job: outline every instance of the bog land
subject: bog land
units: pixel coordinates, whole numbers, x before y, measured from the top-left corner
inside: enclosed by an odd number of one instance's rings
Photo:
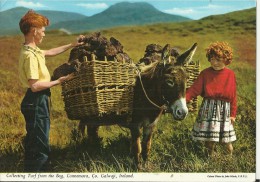
[[[227,41],[233,49],[234,53],[233,63],[229,67],[235,72],[237,80],[238,107],[237,118],[235,125],[238,140],[234,142],[234,157],[227,156],[223,148],[218,145],[216,149],[217,155],[209,160],[204,154],[203,143],[191,141],[191,132],[197,113],[190,113],[184,121],[178,122],[172,120],[171,116],[165,115],[159,123],[154,134],[149,168],[143,170],[151,172],[236,172],[255,173],[256,145],[256,8],[222,15],[208,17],[200,20],[178,23],[166,23],[141,26],[130,26],[101,30],[102,34],[107,37],[113,36],[123,44],[125,52],[136,62],[143,57],[146,45],[153,43],[164,45],[168,43],[183,52],[195,42],[199,43],[194,57],[195,61],[200,60],[201,70],[209,66],[205,56],[205,49],[211,42],[220,41]],[[129,154],[130,132],[117,126],[100,127],[100,136],[104,138],[99,145],[90,145],[86,137],[80,138],[77,129],[78,121],[69,120],[64,110],[64,105],[61,95],[61,86],[51,89],[52,97],[50,143],[52,148],[51,161],[49,172],[135,172],[133,161]],[[25,135],[25,123],[20,110],[20,103],[25,91],[20,85],[18,75],[18,61],[20,49],[23,39],[22,35],[0,36],[0,125],[0,172],[23,172],[23,157],[24,153],[23,142]],[[44,50],[74,41],[77,35],[68,35],[58,31],[47,31],[43,42],[39,47]],[[65,53],[45,60],[51,73],[61,64],[68,61],[69,51]],[[84,32],[89,35],[92,32]]]

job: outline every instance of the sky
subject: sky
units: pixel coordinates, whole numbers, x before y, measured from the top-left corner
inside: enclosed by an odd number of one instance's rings
[[[195,20],[211,15],[224,14],[229,12],[251,8],[256,6],[256,0],[111,0],[49,0],[0,0],[0,11],[4,11],[12,8],[19,7],[25,7],[30,9],[39,10],[54,10],[61,11],[74,12],[89,16],[102,12],[110,6],[119,2],[125,1],[130,2],[147,2],[149,3],[159,10],[166,13],[171,14],[184,16]]]

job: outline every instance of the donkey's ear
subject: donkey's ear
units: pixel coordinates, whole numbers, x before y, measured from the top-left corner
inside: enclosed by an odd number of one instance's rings
[[[162,60],[164,67],[166,64],[167,62],[168,64],[170,57],[171,53],[171,49],[170,44],[166,44],[162,50],[161,58],[161,62]]]
[[[194,43],[192,47],[179,56],[178,55],[176,65],[180,65],[189,64],[189,63],[192,59],[193,56],[195,52],[197,47],[197,43]]]

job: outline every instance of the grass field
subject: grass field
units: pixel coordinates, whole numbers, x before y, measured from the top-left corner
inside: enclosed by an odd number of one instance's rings
[[[201,70],[209,66],[205,56],[205,48],[213,41],[228,41],[234,51],[234,60],[230,67],[237,74],[238,112],[235,127],[237,139],[234,143],[234,157],[227,156],[222,147],[218,145],[217,150],[218,154],[215,158],[209,159],[203,153],[204,148],[202,143],[191,141],[191,130],[197,114],[192,112],[184,121],[178,122],[172,120],[171,116],[167,115],[159,122],[153,138],[152,149],[150,159],[150,167],[144,170],[150,172],[242,172],[255,173],[256,137],[256,42],[255,9],[244,14],[240,21],[235,15],[230,15],[231,18],[221,17],[214,17],[202,20],[182,23],[171,23],[134,27],[123,27],[105,30],[101,30],[102,35],[109,37],[113,36],[123,44],[125,52],[136,62],[143,56],[146,45],[153,43],[164,45],[168,42],[183,52],[195,42],[199,44],[193,60],[200,60]],[[100,127],[100,135],[103,139],[100,145],[90,145],[85,138],[80,138],[77,132],[78,121],[69,120],[66,116],[61,95],[61,87],[52,88],[52,107],[50,141],[52,150],[50,172],[136,172],[132,159],[129,155],[129,146],[130,132],[126,129],[116,126]],[[18,61],[20,48],[23,41],[22,35],[8,37],[0,37],[0,60],[0,125],[0,172],[23,172],[23,139],[25,135],[25,123],[20,110],[20,103],[24,93],[19,82],[18,73]],[[66,35],[57,31],[48,32],[40,48],[47,49],[74,41],[77,35]],[[68,60],[69,50],[66,53],[47,59],[47,65],[51,73],[58,66]]]

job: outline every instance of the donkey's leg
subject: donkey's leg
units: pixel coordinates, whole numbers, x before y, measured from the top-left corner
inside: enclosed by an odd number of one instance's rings
[[[79,132],[80,132],[81,136],[85,136],[85,128],[86,124],[85,124],[84,120],[80,120],[78,128]]]
[[[147,125],[143,127],[143,133],[142,148],[142,157],[145,163],[145,165],[148,164],[148,157],[150,152],[152,140],[152,135],[155,127],[153,126],[151,126]]]
[[[98,132],[99,126],[95,125],[87,125],[87,130],[88,138],[90,142],[97,142],[97,141],[99,142]]]
[[[142,148],[141,150],[141,146],[140,139],[141,133],[140,128],[141,127],[138,126],[130,128],[131,134],[131,152],[134,156],[135,162],[139,170],[141,167],[140,156]]]

